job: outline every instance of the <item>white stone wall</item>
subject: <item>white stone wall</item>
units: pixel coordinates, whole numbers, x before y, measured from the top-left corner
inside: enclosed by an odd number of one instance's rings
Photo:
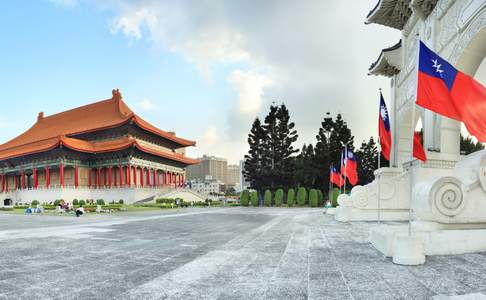
[[[42,203],[45,202],[52,202],[57,199],[62,199],[68,202],[72,202],[73,199],[95,199],[102,199],[107,203],[113,201],[117,202],[118,200],[123,199],[124,203],[128,204],[168,192],[167,188],[163,189],[145,188],[123,188],[101,189],[95,189],[67,187],[62,188],[56,187],[46,189],[29,189],[13,191],[0,194],[0,206],[4,205],[4,199],[10,198],[15,203],[30,203],[34,200],[37,200]]]

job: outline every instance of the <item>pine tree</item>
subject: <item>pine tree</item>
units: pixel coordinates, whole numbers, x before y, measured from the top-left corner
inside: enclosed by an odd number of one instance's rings
[[[266,135],[265,129],[262,126],[260,121],[257,117],[253,123],[253,124],[250,132],[248,136],[248,141],[250,149],[247,155],[244,156],[245,160],[243,173],[246,179],[250,184],[252,188],[258,190],[262,190],[264,185],[262,181],[263,177],[263,170],[265,166],[262,160],[264,149],[265,151]]]
[[[460,148],[461,154],[467,155],[477,151],[485,149],[484,145],[479,142],[474,142],[472,138],[470,136],[464,137],[461,133],[460,140]]]
[[[281,106],[271,105],[269,113],[264,120],[263,125],[258,118],[254,121],[248,140],[250,147],[249,153],[245,157],[245,165],[244,176],[251,183],[251,187],[261,192],[268,187],[273,191],[277,188],[289,187],[294,181],[294,167],[295,159],[294,154],[299,151],[293,148],[293,144],[298,138],[297,132],[294,128],[295,124],[291,122],[289,112],[283,103]]]
[[[323,188],[326,193],[328,192],[329,178],[329,172],[331,164],[339,168],[340,164],[341,154],[345,144],[350,150],[354,150],[353,141],[354,143],[354,138],[346,123],[343,119],[341,114],[337,114],[335,120],[331,117],[329,111],[322,122],[316,137],[317,141],[316,146],[314,150],[315,154],[314,164],[317,169],[315,181],[313,186],[317,188]]]

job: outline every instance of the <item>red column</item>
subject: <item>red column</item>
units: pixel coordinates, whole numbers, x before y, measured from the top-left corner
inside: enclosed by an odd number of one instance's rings
[[[8,193],[9,188],[9,184],[8,179],[9,179],[8,175],[5,175],[5,179],[6,183],[5,185],[5,189]]]
[[[1,184],[2,188],[1,186],[1,192],[3,193],[5,190],[5,174],[2,174]]]
[[[130,164],[127,164],[126,169],[126,182],[127,186],[131,187],[131,169]]]
[[[113,178],[114,176],[114,186],[118,187],[116,186],[118,186],[118,181],[116,173],[116,171],[112,174],[114,174]]]
[[[185,185],[185,178],[184,174],[181,174],[181,187],[184,187]]]
[[[120,183],[120,187],[124,186],[123,185],[123,167],[120,163],[119,167],[119,171]]]
[[[88,187],[91,188],[92,184],[92,168],[89,168],[88,181]]]
[[[64,167],[63,163],[60,163],[59,168],[60,184],[62,188],[64,185]]]
[[[110,189],[112,186],[112,166],[109,166],[108,169],[108,185]]]
[[[106,188],[108,182],[107,179],[107,169],[105,166],[103,169],[103,184]]]
[[[20,172],[21,180],[21,185],[20,187],[22,191],[25,187],[25,174],[23,170]]]
[[[150,179],[150,168],[147,168],[146,177],[146,184],[149,188],[151,184]]]
[[[157,172],[155,168],[153,170],[153,186],[156,187],[157,187]]]
[[[174,187],[177,187],[176,176],[177,176],[174,172],[173,175],[173,181]]]
[[[78,166],[76,164],[74,167],[74,182],[75,188],[78,188],[79,182]]]
[[[101,186],[101,168],[98,167],[97,170],[97,187],[100,188]]]
[[[143,167],[141,167],[140,170],[140,184],[142,188],[144,185],[144,176]]]
[[[45,183],[47,189],[50,185],[50,171],[49,166],[46,166],[45,168],[46,181]]]
[[[136,167],[134,166],[132,166],[133,174],[133,182],[134,186],[137,186],[136,173]]]

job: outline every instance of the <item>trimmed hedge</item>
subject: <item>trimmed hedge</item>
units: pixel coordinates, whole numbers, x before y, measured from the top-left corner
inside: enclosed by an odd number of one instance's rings
[[[272,194],[270,190],[266,190],[264,196],[264,206],[269,206],[267,207],[271,206],[272,198]]]
[[[85,200],[79,200],[79,204],[78,202],[79,206],[85,206],[86,204]]]
[[[73,203],[72,201],[73,206],[75,206],[79,205],[79,203],[78,199],[73,199]]]
[[[338,205],[337,199],[340,193],[340,189],[336,188],[333,189],[331,205],[333,207],[337,207]]]
[[[155,203],[162,204],[162,203],[169,204],[175,204],[175,199],[173,198],[159,198],[155,200]]]
[[[318,204],[316,205],[320,206],[320,207],[324,205],[324,196],[322,190],[319,189],[317,190]]]
[[[249,205],[249,200],[250,194],[248,190],[243,190],[240,197],[240,201],[241,205],[246,207],[247,206]]]
[[[102,199],[97,199],[96,202],[97,205],[105,205],[105,201]]]
[[[304,187],[300,187],[297,192],[297,202],[299,206],[304,206],[306,204],[307,200],[307,192],[305,188]]]
[[[258,205],[258,193],[256,191],[252,191],[250,194],[250,199],[252,206],[257,207]]]
[[[309,203],[311,207],[317,207],[318,201],[318,195],[317,190],[313,189],[311,189],[309,193]]]
[[[279,207],[282,206],[283,198],[284,197],[284,193],[283,189],[278,189],[275,194],[275,206]]]
[[[290,207],[294,206],[295,202],[295,190],[292,188],[290,188],[287,192],[287,205]]]
[[[31,202],[31,206],[33,207],[37,207],[38,204],[40,204],[38,200],[34,200]]]

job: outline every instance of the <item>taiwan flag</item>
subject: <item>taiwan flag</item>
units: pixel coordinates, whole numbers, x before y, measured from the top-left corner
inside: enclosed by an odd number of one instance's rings
[[[450,64],[427,47],[420,41],[417,93],[417,98],[416,103],[421,106],[444,116],[463,122],[470,134],[474,136],[481,142],[486,142],[486,88],[471,77],[457,70]]]
[[[356,158],[354,154],[351,150],[347,150],[344,156],[344,165],[345,171],[344,175],[349,181],[353,186],[357,184],[359,180],[358,179],[357,166],[357,162]]]
[[[383,96],[380,91],[380,99],[379,122],[379,137],[380,141],[381,149],[383,156],[386,160],[390,160],[390,156],[392,139],[391,135],[390,126],[389,116],[388,112]]]
[[[413,157],[414,157],[424,162],[426,162],[426,154],[423,147],[422,142],[422,138],[420,132],[414,132],[413,143]]]
[[[330,182],[336,185],[340,188],[341,188],[344,182],[344,181],[341,174],[340,173],[335,167],[332,167],[330,173]]]

